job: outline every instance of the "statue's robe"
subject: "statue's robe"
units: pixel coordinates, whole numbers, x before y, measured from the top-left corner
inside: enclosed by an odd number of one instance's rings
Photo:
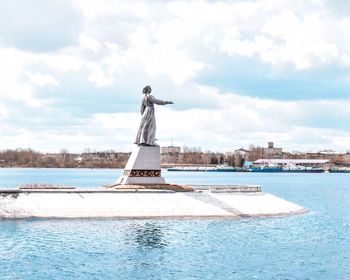
[[[146,94],[142,100],[141,109],[141,114],[142,116],[140,125],[136,137],[135,144],[142,145],[149,145],[153,146],[156,145],[155,139],[156,127],[155,113],[154,108],[154,104],[161,105],[165,105],[169,102],[156,99],[153,95]]]

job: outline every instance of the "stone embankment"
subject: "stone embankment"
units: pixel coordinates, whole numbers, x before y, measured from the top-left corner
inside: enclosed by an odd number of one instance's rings
[[[144,218],[229,218],[233,219],[247,217],[271,217],[307,213],[306,209],[298,205],[261,191],[259,186],[187,186],[174,185],[173,189],[168,184],[168,188],[150,188],[146,186],[125,186],[121,187],[116,187],[93,189],[61,188],[26,188],[0,191],[0,218],[8,218],[12,219],[23,218]]]

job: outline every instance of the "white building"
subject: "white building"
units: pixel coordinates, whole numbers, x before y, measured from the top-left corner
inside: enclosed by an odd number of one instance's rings
[[[322,167],[325,165],[330,163],[330,161],[326,159],[260,159],[253,162],[254,167],[255,166],[264,166],[271,165],[284,167],[285,166],[298,165],[296,166],[315,167]]]

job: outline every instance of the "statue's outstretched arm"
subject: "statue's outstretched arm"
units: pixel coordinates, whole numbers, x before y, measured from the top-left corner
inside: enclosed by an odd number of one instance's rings
[[[165,101],[157,99],[152,95],[149,96],[149,101],[155,104],[160,105],[173,104],[173,102],[171,101]]]

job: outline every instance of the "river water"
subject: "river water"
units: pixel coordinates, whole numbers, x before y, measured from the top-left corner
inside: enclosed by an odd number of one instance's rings
[[[260,184],[265,191],[302,205],[310,210],[309,214],[280,218],[225,220],[130,220],[106,219],[51,219],[0,220],[0,279],[269,279],[314,279],[325,280],[350,279],[350,174],[232,173],[175,172],[164,172],[167,181],[175,183],[202,184]],[[0,188],[15,188],[19,185],[31,183],[46,183],[61,184],[82,187],[96,187],[113,182],[120,174],[122,170],[104,169],[0,169]]]

